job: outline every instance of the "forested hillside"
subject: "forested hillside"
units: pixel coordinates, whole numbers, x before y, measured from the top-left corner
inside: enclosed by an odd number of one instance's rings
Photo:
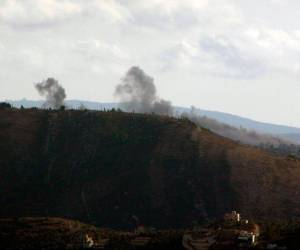
[[[201,129],[187,119],[178,119],[161,116],[114,112],[82,111],[62,110],[58,111],[31,109],[20,109],[1,108],[0,113],[0,217],[31,216],[52,216],[76,219],[102,226],[121,228],[129,228],[141,224],[160,228],[183,227],[195,221],[199,222],[222,216],[224,212],[234,209],[239,210],[248,217],[261,218],[287,218],[300,217],[300,160],[278,157],[255,148],[244,146],[214,134],[205,129]]]

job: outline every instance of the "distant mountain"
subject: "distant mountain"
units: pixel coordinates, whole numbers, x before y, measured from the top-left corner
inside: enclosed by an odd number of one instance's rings
[[[285,138],[285,139],[300,143],[300,128],[294,127],[261,122],[239,116],[221,112],[216,111],[212,111],[200,109],[194,109],[194,114],[201,116],[205,116],[209,118],[213,119],[219,122],[238,128],[242,127],[248,130],[254,130],[259,133],[271,134],[280,136]],[[120,107],[118,103],[104,103],[88,101],[78,100],[66,100],[66,106],[71,107],[76,109],[82,106],[92,110],[107,110]],[[26,108],[35,107],[42,107],[44,101],[33,101],[25,99],[16,101],[6,100],[15,107],[20,107],[22,106]],[[191,108],[181,107],[175,107],[175,111],[177,115],[179,115],[186,112],[190,112]]]
[[[211,118],[223,123],[236,127],[241,127],[245,128],[249,130],[254,130],[261,133],[276,134],[300,134],[300,128],[282,125],[278,125],[274,124],[261,122],[235,115],[216,111],[212,111],[200,109],[196,109],[196,113],[202,116],[206,116],[209,118]],[[179,107],[176,109],[181,112],[189,111],[191,109]]]
[[[196,113],[194,110],[191,112],[186,112],[182,115],[190,120],[196,124],[200,127],[206,128],[215,133],[222,136],[244,144],[256,146],[268,145],[272,145],[272,146],[277,148],[281,145],[291,145],[296,144],[292,139],[288,139],[281,135],[276,135],[264,133],[260,133],[253,130],[248,130],[242,127],[238,128],[218,121],[212,118],[195,114]]]

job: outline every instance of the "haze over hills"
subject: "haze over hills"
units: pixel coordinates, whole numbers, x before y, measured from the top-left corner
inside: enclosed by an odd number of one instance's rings
[[[211,119],[215,120],[220,123],[229,125],[235,128],[241,129],[241,127],[250,131],[255,131],[259,133],[266,134],[270,134],[281,137],[281,138],[294,143],[300,143],[300,128],[294,127],[261,122],[239,116],[221,112],[193,108],[193,114],[199,116],[204,116]],[[89,101],[79,100],[66,100],[65,103],[67,107],[73,108],[77,109],[81,107],[84,107],[90,110],[110,110],[114,108],[116,109],[120,107],[120,103],[105,103]],[[41,108],[45,102],[41,100],[39,101],[35,101],[24,99],[20,100],[6,100],[13,106],[19,108],[22,106],[26,108],[36,107]],[[181,107],[175,106],[175,115],[179,116],[184,113],[188,113],[191,112],[191,108]],[[250,140],[246,139],[249,144],[257,144],[258,140]],[[242,136],[238,136],[232,137],[232,136],[228,138],[235,139]],[[229,133],[232,134],[236,132],[232,131]],[[234,130],[232,127],[230,130]],[[250,143],[252,141],[255,143]]]
[[[222,216],[224,212],[236,209],[251,218],[276,219],[288,219],[300,217],[300,170],[300,161],[276,156],[249,146],[244,146],[200,128],[186,119],[179,119],[163,116],[127,113],[75,110],[57,111],[25,109],[0,109],[0,171],[2,179],[0,183],[0,214],[5,217],[32,216],[53,216],[71,218],[104,226],[123,228],[133,227],[138,223],[158,227],[184,227],[195,221],[201,221]]]

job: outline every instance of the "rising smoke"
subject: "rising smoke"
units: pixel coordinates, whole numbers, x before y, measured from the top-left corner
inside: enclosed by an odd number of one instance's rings
[[[238,128],[219,122],[216,120],[203,116],[197,112],[196,108],[192,107],[189,112],[186,112],[175,114],[174,110],[175,110],[170,101],[167,101],[158,97],[155,85],[154,84],[154,79],[148,75],[141,69],[139,67],[133,66],[128,71],[123,79],[121,84],[117,85],[115,91],[115,95],[120,101],[120,105],[123,110],[128,112],[147,113],[155,113],[161,115],[166,115],[178,117],[179,116],[184,117],[190,120],[200,127],[209,129],[215,133],[233,140],[252,145],[257,145],[263,143],[269,143],[273,145],[278,145],[282,143],[289,143],[276,136],[261,134],[254,131],[249,131],[243,128]]]
[[[284,144],[288,145],[292,143],[275,135],[259,133],[254,130],[248,130],[242,127],[238,128],[218,121],[214,119],[210,118],[206,116],[199,115],[196,108],[192,106],[189,112],[182,112],[181,116],[186,118],[193,122],[200,127],[208,129],[215,133],[220,135],[242,143],[245,144],[254,145],[265,144],[269,144],[277,146]]]
[[[49,108],[59,109],[60,107],[64,105],[64,101],[66,97],[65,89],[60,85],[56,79],[52,78],[48,78],[48,79],[36,84],[35,83],[35,87],[41,96],[45,96],[46,97],[46,101],[43,106]]]
[[[122,109],[129,112],[146,113],[155,113],[161,115],[173,115],[173,108],[170,101],[163,100],[157,96],[157,92],[154,83],[154,79],[148,75],[141,69],[139,67],[133,66],[128,71],[124,78],[122,79],[122,83],[118,85],[115,90],[115,96],[120,100]]]

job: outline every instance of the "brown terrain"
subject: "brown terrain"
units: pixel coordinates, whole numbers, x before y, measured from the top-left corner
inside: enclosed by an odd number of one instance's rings
[[[1,249],[66,249],[67,245],[78,246],[82,245],[83,238],[85,234],[88,234],[95,237],[95,235],[103,235],[105,231],[101,231],[92,226],[87,225],[79,222],[58,218],[32,218],[28,217],[26,218],[0,219],[0,235]]]
[[[57,111],[30,109],[23,110],[4,108],[0,111],[0,217],[23,217],[46,216],[70,218],[104,227],[127,228],[142,224],[159,228],[184,227],[196,221],[200,222],[221,217],[226,211],[237,210],[249,218],[260,219],[291,219],[300,217],[300,161],[296,159],[279,157],[252,147],[242,145],[217,135],[205,129],[201,129],[188,120],[157,116],[117,112],[68,111]]]

